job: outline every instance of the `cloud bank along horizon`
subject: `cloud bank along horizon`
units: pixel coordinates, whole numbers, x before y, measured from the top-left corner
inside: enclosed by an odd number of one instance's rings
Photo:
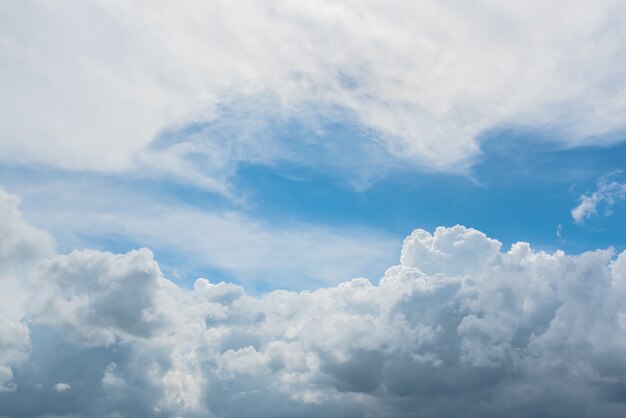
[[[0,416],[112,416],[205,416],[230,417],[305,416],[458,416],[460,410],[467,416],[622,416],[626,411],[626,252],[617,255],[610,248],[576,255],[537,251],[520,241],[504,252],[499,242],[465,226],[439,227],[433,233],[418,229],[405,239],[398,265],[391,266],[377,284],[361,277],[331,287],[299,292],[276,290],[256,296],[248,295],[241,286],[199,278],[191,289],[183,289],[163,276],[150,250],[141,249],[119,254],[86,249],[57,254],[52,237],[26,223],[18,210],[18,197],[0,192],[0,271],[3,291],[0,295]]]

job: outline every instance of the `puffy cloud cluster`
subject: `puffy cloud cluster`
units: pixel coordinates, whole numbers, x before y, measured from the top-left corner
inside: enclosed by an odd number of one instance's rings
[[[219,105],[234,101],[234,107],[244,108],[244,120],[234,121],[238,129],[229,133],[225,146],[217,147],[214,140],[177,142],[164,153],[147,157],[150,169],[175,173],[224,192],[215,171],[206,176],[188,172],[194,156],[205,161],[199,166],[228,170],[226,159],[269,163],[285,156],[265,140],[236,143],[264,123],[270,113],[283,120],[304,119],[315,128],[317,114],[332,115],[333,109],[344,109],[359,127],[372,131],[372,156],[381,152],[375,145],[382,143],[391,155],[435,169],[452,170],[465,166],[479,151],[478,136],[491,129],[511,125],[555,132],[567,144],[614,142],[618,138],[606,134],[623,129],[625,109],[624,6],[617,0],[561,2],[530,1],[505,5],[488,1],[475,2],[470,6],[457,1],[393,2],[319,0],[299,3],[274,0],[234,2],[226,1],[90,1],[81,4],[7,1],[0,4],[0,59],[3,63],[0,130],[0,154],[4,161],[36,162],[81,169],[122,170],[136,165],[136,157],[163,129],[224,118]]]
[[[573,256],[532,250],[527,243],[517,243],[504,252],[499,242],[474,229],[459,226],[415,231],[404,242],[400,264],[389,268],[377,285],[362,277],[329,288],[300,292],[277,290],[254,297],[235,284],[198,279],[192,289],[183,289],[164,277],[148,249],[119,254],[85,250],[56,255],[46,235],[27,226],[18,215],[15,197],[1,194],[2,218],[1,248],[18,248],[2,259],[1,365],[0,416],[146,417],[276,417],[313,416],[346,417],[459,416],[503,417],[529,416],[562,417],[624,416],[626,405],[626,252],[616,256],[610,249]]]

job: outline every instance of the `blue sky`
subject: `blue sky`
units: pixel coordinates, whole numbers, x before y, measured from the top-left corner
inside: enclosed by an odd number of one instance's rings
[[[625,168],[626,146],[621,144],[607,147],[592,146],[564,149],[544,141],[536,133],[503,129],[490,135],[482,141],[480,159],[465,173],[455,174],[426,172],[405,167],[388,173],[365,189],[358,191],[346,184],[346,179],[315,170],[292,167],[270,167],[246,166],[240,170],[235,182],[252,195],[255,203],[253,214],[276,220],[294,218],[334,224],[351,223],[380,228],[400,236],[406,235],[416,227],[431,229],[439,225],[463,224],[487,231],[507,245],[522,239],[544,249],[563,248],[569,252],[577,252],[612,245],[623,249],[624,223],[624,203],[617,203],[614,215],[594,217],[583,225],[575,225],[570,213],[582,194],[594,191],[599,178],[609,172]],[[558,224],[562,225],[562,238],[556,235]]]

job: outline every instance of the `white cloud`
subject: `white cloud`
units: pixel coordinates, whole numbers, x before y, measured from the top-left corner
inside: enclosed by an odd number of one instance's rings
[[[433,235],[423,230],[415,230],[410,236],[405,239],[402,251],[401,260],[402,265],[416,267],[427,274],[442,273],[452,275],[467,273],[483,268],[484,263],[489,261],[492,256],[498,253],[501,245],[498,241],[488,238],[482,232],[458,226],[451,228],[438,227]]]
[[[149,250],[143,249],[123,255],[117,255],[91,250],[75,251],[66,256],[59,256],[43,261],[32,273],[31,285],[38,289],[36,294],[31,295],[35,303],[30,307],[32,315],[40,316],[41,322],[66,327],[65,334],[92,344],[112,344],[119,338],[149,337],[157,328],[161,327],[165,319],[156,307],[158,283],[161,278],[160,271]]]
[[[529,2],[503,5],[485,1],[470,6],[457,2],[388,3],[343,1],[284,2],[280,1],[206,2],[189,0],[182,3],[100,1],[54,4],[43,2],[2,2],[0,29],[2,76],[0,154],[5,162],[38,162],[77,169],[120,170],[136,167],[136,159],[162,129],[220,118],[219,104],[239,97],[241,102],[264,98],[241,131],[254,132],[256,123],[270,114],[309,119],[338,106],[354,116],[356,123],[375,132],[374,143],[382,143],[395,157],[435,169],[458,170],[468,165],[479,150],[477,138],[481,133],[507,124],[555,131],[566,145],[609,142],[617,139],[607,134],[624,128],[625,99],[623,6],[620,1]],[[187,173],[185,156],[199,145],[193,142],[169,149],[167,154],[144,158],[152,172],[164,170],[225,193],[220,173]],[[281,157],[279,151],[258,140],[243,154],[228,155],[229,160],[248,159],[266,163]],[[224,154],[224,144],[217,151],[209,139],[200,152],[210,166]]]
[[[53,240],[46,234],[30,225],[24,221],[18,207],[20,200],[16,196],[8,194],[4,190],[0,189],[0,234],[3,238],[0,244],[0,262],[3,272],[12,272],[21,267],[28,265],[33,260],[37,260],[52,253],[54,248]]]
[[[586,219],[592,218],[598,214],[598,207],[604,207],[604,216],[608,216],[612,214],[612,209],[615,203],[626,198],[626,184],[620,183],[616,181],[609,181],[610,177],[620,173],[617,171],[601,177],[597,184],[597,190],[591,194],[584,194],[579,197],[580,204],[571,211],[572,218],[578,223],[582,223]]]
[[[106,368],[103,375],[102,380],[102,386],[109,389],[122,390],[128,387],[124,379],[120,377],[115,374],[115,370],[117,366],[115,363],[110,363]]]
[[[69,391],[71,389],[71,385],[67,383],[60,383],[62,382],[55,384],[54,387],[55,390],[60,393]]]
[[[0,415],[41,416],[201,416],[238,417],[287,416],[407,416],[419,411],[422,416],[456,416],[461,408],[470,416],[504,417],[529,416],[623,416],[626,411],[626,266],[626,252],[617,256],[609,249],[573,255],[535,251],[526,243],[517,243],[504,253],[500,243],[471,228],[438,228],[433,235],[418,229],[406,239],[400,264],[389,268],[378,284],[359,278],[336,286],[301,292],[278,290],[256,297],[248,295],[241,286],[198,279],[193,290],[183,290],[164,277],[147,249],[119,255],[83,249],[66,255],[42,254],[20,282],[28,296],[25,319],[18,321],[31,332],[30,348],[20,348],[29,360],[0,369],[3,385],[12,391],[0,393]],[[68,389],[63,404],[34,395],[38,381]]]
[[[5,392],[10,392],[16,390],[16,385],[12,382],[13,378],[13,373],[12,369],[7,366],[0,365],[0,393]]]

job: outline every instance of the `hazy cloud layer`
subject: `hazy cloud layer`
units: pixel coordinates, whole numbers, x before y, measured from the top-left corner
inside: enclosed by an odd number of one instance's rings
[[[61,252],[98,245],[107,249],[120,244],[125,250],[140,246],[146,246],[167,260],[159,259],[163,270],[175,273],[170,279],[184,279],[188,285],[197,277],[193,271],[217,271],[255,289],[282,288],[301,290],[336,284],[352,276],[378,277],[384,273],[385,268],[396,260],[401,247],[401,237],[375,228],[355,225],[329,225],[313,220],[291,219],[287,216],[271,220],[256,217],[241,210],[220,207],[211,203],[185,204],[144,189],[137,190],[117,183],[109,184],[90,179],[78,180],[72,177],[68,179],[19,182],[12,185],[11,190],[19,192],[24,201],[23,213],[35,225],[51,233],[58,239]]]
[[[268,117],[303,120],[315,129],[318,118],[331,117],[337,108],[370,133],[359,140],[372,143],[363,150],[374,159],[381,147],[394,157],[434,169],[463,170],[479,152],[478,136],[485,131],[505,125],[521,125],[552,132],[567,145],[617,141],[613,133],[624,130],[625,50],[624,7],[621,1],[527,2],[505,5],[484,0],[470,5],[453,1],[404,2],[340,1],[287,2],[283,1],[188,1],[172,3],[167,1],[1,2],[0,25],[1,94],[0,153],[4,161],[35,162],[76,169],[121,170],[132,168],[175,174],[219,192],[229,193],[222,181],[237,160],[266,164],[288,156],[268,140],[247,141],[247,137],[267,137],[257,131]],[[240,135],[229,131],[227,147],[215,147],[215,132],[149,153],[144,150],[163,129],[234,117],[219,106],[226,102],[246,111],[235,115]],[[189,170],[202,158],[202,170]]]
[[[358,278],[334,287],[299,293],[277,290],[254,298],[237,285],[197,280],[192,290],[182,289],[163,276],[149,249],[120,254],[88,250],[55,255],[50,238],[22,222],[14,196],[0,194],[0,278],[2,287],[0,321],[0,416],[144,417],[149,416],[283,417],[306,416],[368,417],[411,416],[472,416],[619,417],[626,413],[626,252],[616,256],[608,249],[572,256],[533,251],[527,243],[517,243],[503,253],[500,243],[475,230],[459,226],[435,229],[434,235],[419,229],[405,239],[400,264],[389,268],[378,284]]]

